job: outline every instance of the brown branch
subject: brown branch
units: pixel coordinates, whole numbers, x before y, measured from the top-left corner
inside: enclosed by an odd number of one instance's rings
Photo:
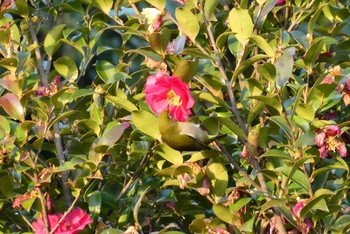
[[[232,84],[229,80],[225,71],[224,66],[221,60],[220,53],[216,45],[215,39],[212,30],[211,22],[207,19],[204,13],[202,6],[200,4],[199,9],[202,16],[205,24],[207,28],[207,32],[213,49],[216,57],[216,64],[225,83],[226,84],[231,104],[231,110],[233,113],[238,124],[243,130],[246,134],[248,132],[247,129],[246,124],[241,117],[237,107],[237,103],[232,89]]]
[[[35,46],[35,54],[37,61],[37,67],[40,79],[42,85],[47,87],[49,85],[48,76],[48,70],[46,73],[43,63],[42,55],[41,54],[38,40],[34,27],[33,23],[29,17],[28,16],[27,21],[28,27],[30,32],[33,43]],[[57,157],[61,165],[65,162],[65,158],[63,152],[63,148],[58,123],[55,123],[53,127],[54,137],[54,142],[57,153]],[[62,172],[62,187],[66,203],[69,204],[71,203],[72,199],[69,188],[64,184],[67,182],[68,177],[68,173],[66,172]]]

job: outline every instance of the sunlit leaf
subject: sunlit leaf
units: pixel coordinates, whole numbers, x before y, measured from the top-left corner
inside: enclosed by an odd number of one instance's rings
[[[0,97],[0,106],[4,109],[6,113],[10,115],[13,119],[18,120],[24,121],[24,109],[21,104],[20,101],[20,99],[15,94],[9,93],[7,93]]]

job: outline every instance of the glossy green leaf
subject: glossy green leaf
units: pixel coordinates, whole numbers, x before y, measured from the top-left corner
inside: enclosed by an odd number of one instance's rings
[[[23,0],[16,0],[15,3],[15,4],[17,8],[18,13],[23,17],[24,17],[24,18],[28,16],[29,10],[28,4],[27,1]]]
[[[308,66],[310,70],[311,70],[313,66],[318,58],[321,52],[324,45],[324,44],[323,40],[319,40],[315,42],[314,42],[307,51],[304,58],[305,65]]]
[[[242,73],[249,67],[256,62],[264,58],[269,57],[266,55],[258,54],[242,62],[239,67],[235,70],[233,74],[233,78],[236,78]]]
[[[283,108],[281,103],[279,101],[277,97],[278,96],[274,96],[270,95],[272,96],[252,96],[248,98],[250,98],[258,100],[262,102],[266,105],[273,107],[275,109],[280,113],[281,113]]]
[[[219,121],[222,123],[231,131],[239,137],[244,138],[247,136],[243,129],[237,124],[229,118],[221,118],[220,116]]]
[[[206,0],[204,4],[204,14],[207,20],[211,20],[211,19],[216,16],[213,14],[215,10],[217,5],[219,4],[219,0]]]
[[[71,99],[72,101],[77,99],[83,97],[89,96],[94,94],[94,90],[88,89],[78,89],[74,91],[70,97],[70,101]]]
[[[254,120],[259,116],[260,116],[260,115],[264,109],[266,105],[264,102],[260,102],[260,101],[256,103],[253,108],[249,111],[248,115],[247,120],[248,125],[251,125]]]
[[[272,149],[265,152],[265,153],[260,156],[261,157],[275,157],[281,159],[290,161],[294,161],[294,157],[293,159],[289,154],[277,149]]]
[[[46,36],[44,40],[44,49],[48,56],[51,57],[52,57],[59,47],[61,43],[59,41],[63,36],[62,32],[63,30],[66,26],[66,24],[61,24],[54,26],[46,35]]]
[[[147,2],[160,10],[163,10],[164,9],[166,4],[166,0],[146,0]]]
[[[275,52],[266,40],[262,37],[258,35],[251,35],[253,36],[249,37],[249,40],[255,44],[261,49],[270,57],[275,57]]]
[[[125,232],[126,231],[117,229],[109,228],[104,230],[100,233],[103,234],[125,234]]]
[[[69,57],[65,56],[58,58],[57,60],[53,62],[54,67],[59,74],[63,77],[70,82],[73,82],[77,79],[78,75],[78,70],[77,66],[74,61],[74,60]]]
[[[11,116],[12,119],[24,121],[24,114],[25,116],[24,109],[20,103],[20,99],[15,94],[9,93],[7,93],[0,97],[0,106],[4,109],[7,114]]]
[[[101,192],[99,191],[95,191],[88,195],[89,200],[88,204],[89,206],[89,210],[93,216],[96,216],[100,214],[101,210],[102,199]]]
[[[226,222],[226,223],[233,224],[237,222],[237,217],[231,214],[229,207],[226,207],[220,204],[214,204],[212,209],[213,209],[214,214],[220,219]]]
[[[228,184],[228,174],[225,166],[217,160],[211,159],[206,169],[206,172],[211,182],[212,186],[212,192],[215,197],[216,202],[217,201],[219,200],[221,196],[223,196],[227,188]]]
[[[253,28],[254,28],[252,20],[249,14],[248,10],[244,9],[234,8],[230,11],[228,21],[229,19],[229,25],[232,31],[232,32],[236,34],[236,38],[243,44],[245,44],[249,41],[249,37],[251,37],[253,33]]]
[[[109,147],[110,148],[113,147],[114,144],[120,139],[127,127],[127,125],[121,124],[113,127],[104,132],[100,138],[98,140],[97,144],[94,148],[95,151],[99,153],[103,153],[107,151]]]
[[[93,0],[93,3],[107,15],[109,15],[109,13],[113,5],[114,0]]]
[[[285,52],[282,56],[278,58],[275,65],[276,69],[276,85],[280,88],[281,88],[287,83],[289,79],[292,75],[293,68],[294,64],[293,55]]]
[[[316,191],[312,199],[308,201],[308,202],[300,211],[300,217],[305,217],[308,213],[312,209],[320,202],[327,197],[330,197],[335,194],[331,191],[327,189],[320,189]],[[328,210],[327,206],[326,206],[322,208],[322,210],[329,211]],[[325,202],[324,204],[326,204]]]
[[[309,191],[309,183],[308,179],[304,173],[300,170],[295,170],[291,177],[290,178],[293,182],[301,186],[305,191]],[[289,174],[290,176],[293,169],[294,168],[287,166],[281,166],[283,167],[276,168],[276,170],[282,172],[285,176],[289,177]]]
[[[191,81],[194,76],[195,75],[197,74],[199,65],[199,61],[197,60],[192,61],[186,60],[181,60],[180,62],[176,64],[176,67],[173,73],[174,76],[178,77],[185,82],[188,83]]]
[[[112,96],[108,95],[106,98],[110,100],[114,105],[114,106],[118,108],[122,108],[130,112],[138,110],[136,106],[131,102],[128,100],[118,96]]]
[[[163,144],[159,144],[154,148],[160,156],[164,158],[166,160],[175,165],[181,165],[183,162],[183,158],[180,152],[173,149],[168,146],[169,145]]]
[[[299,103],[298,105],[297,103],[296,111],[297,115],[305,119],[310,122],[313,121],[316,113],[312,106],[304,103]]]
[[[288,139],[292,139],[292,134],[290,129],[289,128],[288,123],[285,118],[284,118],[281,116],[273,116],[269,118],[278,125],[285,133],[288,138]]]
[[[274,82],[276,77],[276,69],[274,65],[270,63],[264,63],[264,64],[259,66],[258,69],[257,69],[260,74],[261,75],[266,79],[270,81]]]
[[[14,180],[13,176],[9,175],[4,175],[0,177],[0,185],[1,183],[0,189],[0,193],[5,197],[11,197],[9,196],[13,195],[14,185]]]
[[[147,135],[148,135],[155,139],[160,140],[161,138],[158,125],[158,122],[155,116],[149,112],[145,111],[133,111],[132,114],[132,121],[136,128]]]
[[[176,19],[178,22],[180,29],[180,30],[184,31],[185,35],[186,35],[193,41],[195,41],[200,29],[197,17],[189,10],[186,8],[176,8],[175,13]]]

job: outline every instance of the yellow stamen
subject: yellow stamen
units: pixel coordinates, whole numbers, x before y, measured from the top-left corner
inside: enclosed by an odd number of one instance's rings
[[[338,147],[338,140],[335,138],[337,137],[331,136],[330,135],[326,141],[328,147],[327,148],[331,151],[336,152],[336,151]]]
[[[182,101],[180,96],[179,96],[172,90],[170,90],[167,94],[167,101],[170,105],[174,106],[178,106],[182,105]]]

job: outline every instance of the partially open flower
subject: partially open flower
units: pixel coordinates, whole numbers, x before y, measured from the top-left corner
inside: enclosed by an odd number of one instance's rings
[[[313,222],[312,221],[309,217],[305,217],[304,219],[301,219],[300,214],[301,209],[307,204],[307,200],[303,199],[301,199],[301,200],[297,202],[293,209],[293,212],[295,216],[298,221],[298,224],[299,228],[303,230],[303,233],[309,233],[309,232],[313,226]]]
[[[185,83],[179,78],[174,76],[169,77],[166,73],[162,71],[158,71],[155,75],[150,75],[147,79],[144,91],[146,95],[146,101],[150,106],[154,113],[159,114],[165,110],[169,110],[169,113],[175,121],[186,121],[189,115],[191,114],[190,109],[194,104],[194,100],[190,93],[189,86]]]
[[[80,230],[84,230],[85,226],[93,222],[89,215],[79,208],[75,208],[77,209],[72,210],[63,220],[59,225],[55,232],[53,233],[58,234],[77,234]],[[43,218],[41,217],[40,217],[32,224],[35,230],[35,234],[46,234],[46,230]],[[48,217],[49,225],[51,229],[55,227],[64,214],[61,213],[57,213],[59,214],[49,214]]]
[[[320,133],[315,136],[315,142],[320,149],[319,148],[321,158],[325,158],[330,150],[331,151],[335,153],[337,153],[338,152],[341,157],[345,157],[347,154],[347,150],[344,144],[340,140],[341,130],[338,126],[334,125],[330,125],[323,129]]]
[[[161,25],[162,21],[161,11],[155,8],[144,8],[141,13],[145,18],[146,22],[145,22],[148,26],[148,32],[152,33],[153,32],[159,29],[160,25]]]

